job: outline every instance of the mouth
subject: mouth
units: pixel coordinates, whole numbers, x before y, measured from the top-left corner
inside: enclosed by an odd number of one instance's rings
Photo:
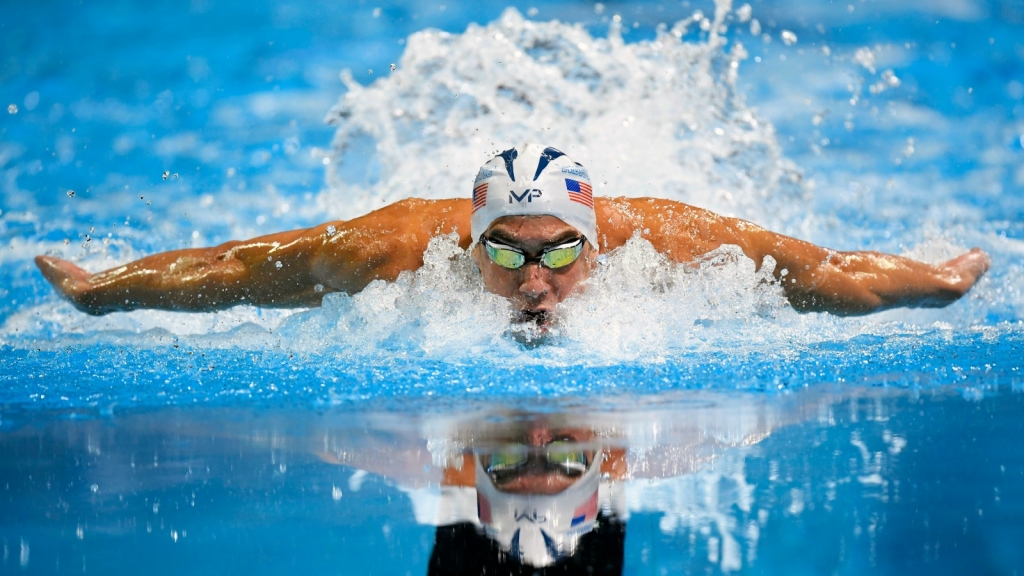
[[[552,314],[548,310],[540,309],[523,309],[516,314],[515,321],[522,324],[533,324],[539,327],[546,327],[550,326],[553,320]]]

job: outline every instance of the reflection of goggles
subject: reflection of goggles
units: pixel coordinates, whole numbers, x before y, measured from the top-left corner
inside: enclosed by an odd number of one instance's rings
[[[497,485],[527,472],[538,473],[555,473],[572,478],[578,478],[586,472],[591,461],[585,450],[576,449],[566,442],[556,441],[539,450],[523,446],[513,446],[497,449],[483,457],[481,464]]]
[[[538,262],[550,269],[562,268],[571,264],[578,258],[582,251],[585,239],[581,237],[563,244],[545,248],[539,257],[528,257],[519,249],[492,241],[484,237],[480,237],[490,259],[498,265],[504,268],[514,270],[520,268],[529,262]]]

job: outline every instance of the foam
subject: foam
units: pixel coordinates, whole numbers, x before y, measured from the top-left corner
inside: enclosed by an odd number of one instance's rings
[[[724,213],[757,218],[771,227],[784,227],[796,218],[794,203],[810,196],[794,166],[782,157],[770,125],[758,119],[735,90],[737,68],[747,54],[739,42],[724,50],[724,40],[713,33],[705,43],[682,42],[689,20],[660,31],[654,41],[625,44],[613,26],[608,38],[594,38],[579,25],[528,21],[512,8],[488,26],[470,25],[462,35],[427,29],[412,35],[395,74],[364,87],[347,78],[348,91],[326,117],[338,126],[328,181],[332,190],[321,197],[325,211],[352,215],[407,196],[442,198],[468,196],[477,168],[497,152],[523,141],[543,142],[563,150],[591,169],[596,195],[657,196],[691,202]],[[353,179],[344,175],[344,167],[353,163],[369,163],[379,178]],[[722,2],[713,30],[721,27],[729,5]]]

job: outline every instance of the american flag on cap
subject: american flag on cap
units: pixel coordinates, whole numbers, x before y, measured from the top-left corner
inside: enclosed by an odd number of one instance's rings
[[[597,504],[598,498],[598,493],[594,491],[594,494],[582,505],[575,510],[571,522],[571,528],[589,521],[596,520],[598,508]]]
[[[488,184],[485,182],[476,186],[473,191],[473,213],[486,205]]]
[[[479,520],[484,523],[490,523],[492,520],[491,506],[488,500],[478,493],[477,496],[477,508]]]
[[[587,206],[592,209],[594,205],[591,185],[584,182],[566,178],[565,180],[568,193],[570,200]]]

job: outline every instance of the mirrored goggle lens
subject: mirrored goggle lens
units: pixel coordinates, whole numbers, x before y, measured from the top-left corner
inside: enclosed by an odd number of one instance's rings
[[[568,469],[585,469],[587,465],[587,458],[585,453],[580,450],[576,450],[562,442],[555,442],[549,445],[547,456],[548,461],[555,464],[560,465]]]
[[[581,450],[573,450],[566,446],[560,446],[558,442],[551,444],[548,450],[536,454],[535,459],[545,469],[555,471],[568,476],[577,476],[583,474],[586,470],[589,462],[585,452]],[[519,446],[504,450],[498,450],[490,454],[489,461],[485,468],[488,473],[494,475],[514,475],[518,470],[526,468],[530,458],[530,453]]]
[[[525,256],[521,253],[515,251],[511,249],[494,245],[489,242],[485,241],[484,244],[488,255],[493,262],[502,267],[509,269],[517,269],[523,266],[525,262]]]
[[[519,450],[517,451],[496,451],[490,455],[490,461],[487,467],[488,472],[502,471],[516,468],[525,464],[528,458],[525,451]]]
[[[575,261],[581,253],[583,246],[583,240],[581,239],[569,244],[555,247],[543,253],[541,260],[544,265],[549,268],[555,269],[567,266]]]

